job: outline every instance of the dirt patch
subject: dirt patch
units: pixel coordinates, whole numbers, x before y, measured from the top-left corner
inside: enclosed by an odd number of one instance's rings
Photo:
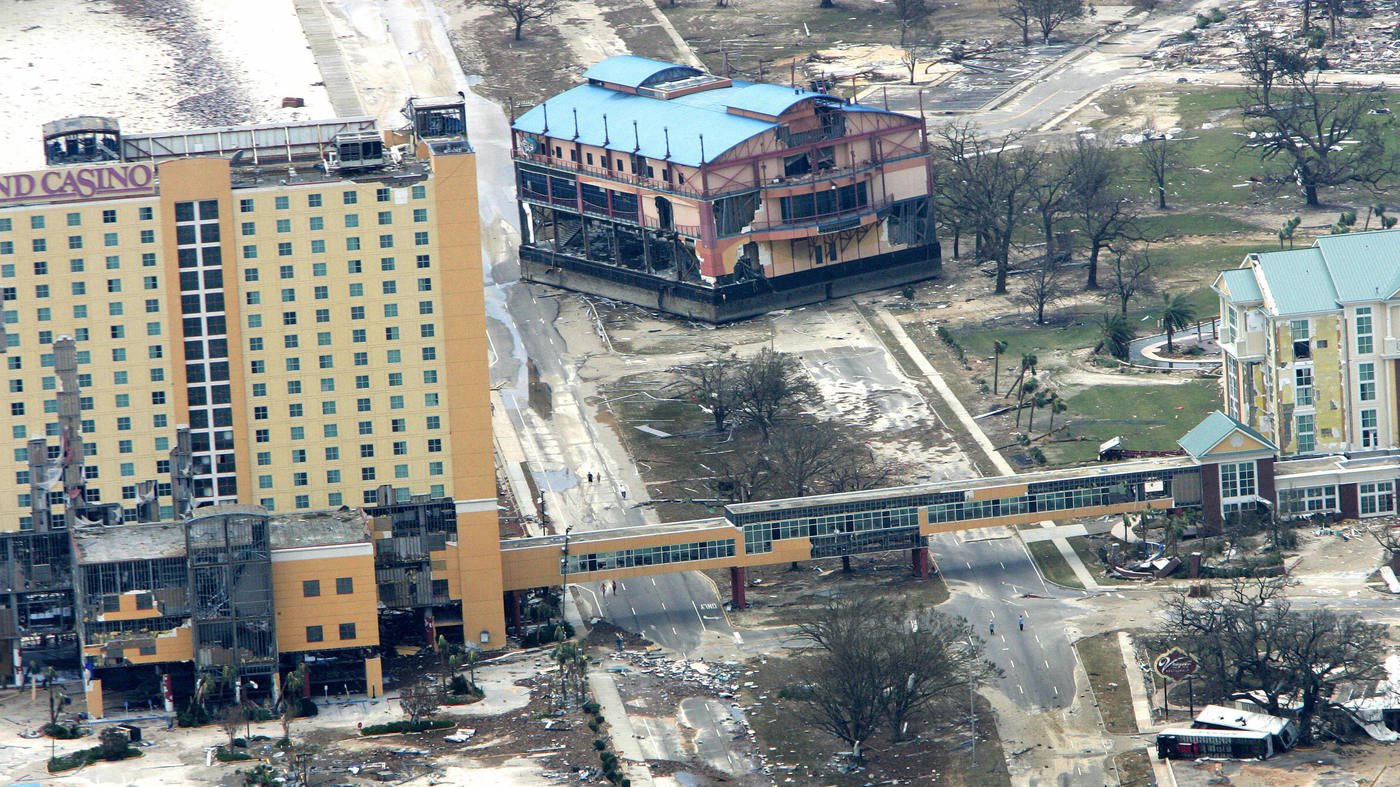
[[[1131,693],[1119,643],[1118,632],[1112,631],[1079,640],[1074,644],[1089,678],[1090,684],[1106,729],[1113,734],[1133,735],[1138,732],[1136,718],[1133,712]]]

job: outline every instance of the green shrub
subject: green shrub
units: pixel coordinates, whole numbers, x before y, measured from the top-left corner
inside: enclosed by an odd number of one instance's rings
[[[103,760],[103,746],[98,746],[74,752],[70,754],[51,758],[48,762],[47,768],[49,773],[56,773],[86,766]],[[142,756],[142,752],[138,748],[128,746],[118,759],[128,759]]]
[[[600,705],[594,701],[590,700],[582,704],[581,708],[584,713],[590,715],[595,715],[599,713],[600,709]]]
[[[395,721],[382,724],[370,725],[362,728],[361,734],[365,736],[419,732],[446,728],[456,726],[454,721],[443,719],[426,719],[416,723],[406,720]]]
[[[597,713],[594,717],[593,721],[599,725],[605,724],[605,717],[601,713]]]
[[[221,762],[230,762],[245,761],[253,759],[252,755],[242,751],[231,750],[223,746],[218,746],[215,751],[215,758]]]
[[[593,747],[600,752],[606,750],[608,746],[608,741],[604,738],[596,738],[593,742]]]
[[[255,707],[250,709],[244,709],[248,720],[254,722],[263,722],[275,720],[279,717],[272,710],[264,707]]]
[[[211,717],[204,707],[191,701],[189,705],[177,714],[177,723],[179,727],[197,727],[206,725],[211,721]]]
[[[463,675],[453,675],[448,685],[448,694],[459,695],[473,694],[478,689],[475,685]]]
[[[591,732],[597,734],[601,728],[599,724],[594,720],[590,720],[587,726]]]
[[[58,723],[45,724],[41,730],[43,734],[49,737],[63,740],[76,739],[82,737],[84,732],[81,726],[77,724],[69,725]]]

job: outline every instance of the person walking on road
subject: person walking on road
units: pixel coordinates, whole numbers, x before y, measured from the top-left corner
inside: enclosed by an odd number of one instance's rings
[[[995,621],[989,621],[989,636],[995,635]]]
[[[1018,616],[1018,626],[1021,631],[1024,631],[1025,623],[1024,612]]]

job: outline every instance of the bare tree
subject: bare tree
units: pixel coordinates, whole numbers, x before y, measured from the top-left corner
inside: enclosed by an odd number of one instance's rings
[[[1041,34],[1043,43],[1048,44],[1054,31],[1066,22],[1082,17],[1085,12],[1084,0],[1029,0],[1033,18]]]
[[[1074,146],[1067,154],[1067,167],[1071,174],[1068,203],[1073,221],[1089,245],[1089,253],[1086,289],[1098,289],[1098,261],[1103,249],[1118,241],[1132,237],[1139,208],[1126,194],[1119,182],[1120,162],[1114,151],[1102,142],[1081,136],[1076,138]]]
[[[1035,188],[1044,157],[1040,151],[1026,148],[1021,143],[1021,135],[1013,133],[994,139],[983,139],[972,124],[952,124],[940,130],[937,148],[944,187],[950,190],[949,200],[968,226],[974,230],[980,259],[992,259],[996,267],[995,294],[1006,294],[1010,251],[1013,240],[1034,200]]]
[[[1250,82],[1256,86],[1261,103],[1269,105],[1274,83],[1304,73],[1309,69],[1309,61],[1297,47],[1257,27],[1251,19],[1246,21],[1245,46],[1240,54],[1239,63],[1241,71]]]
[[[418,679],[404,686],[400,693],[400,705],[402,710],[409,718],[412,723],[416,724],[425,718],[431,717],[441,705],[441,694],[438,688],[429,676],[420,676]]]
[[[779,427],[772,435],[767,452],[779,485],[779,494],[788,497],[801,497],[815,493],[815,487],[823,481],[837,464],[847,444],[838,431],[829,425],[803,424],[792,424]]]
[[[1180,166],[1181,158],[1179,143],[1168,138],[1165,134],[1149,131],[1136,149],[1140,160],[1151,182],[1157,198],[1158,210],[1167,210],[1167,181],[1169,174]]]
[[[1048,254],[1034,262],[1021,280],[1021,284],[1014,296],[1014,300],[1030,309],[1036,325],[1044,325],[1046,308],[1067,293],[1062,275],[1064,268],[1057,255]]]
[[[731,352],[715,351],[699,362],[676,367],[672,370],[680,379],[680,384],[685,394],[698,404],[710,411],[716,432],[724,432],[729,416],[734,410],[740,398],[741,360]]]
[[[748,422],[759,428],[765,443],[769,440],[772,429],[782,420],[792,416],[809,399],[815,395],[815,387],[802,369],[799,360],[794,356],[765,348],[745,361],[740,371],[740,397],[736,409]]]
[[[928,19],[930,12],[926,0],[893,0],[892,6],[895,18],[898,20],[900,32],[900,47],[905,48],[909,32],[913,29],[922,26]]]
[[[243,726],[248,717],[241,705],[234,704],[224,708],[219,715],[218,720],[219,727],[228,735],[228,748],[232,750],[238,732]]]
[[[773,467],[768,458],[765,445],[755,438],[736,436],[736,439],[716,445],[711,451],[701,453],[697,458],[709,471],[709,486],[713,489],[715,497],[738,503],[749,502],[762,497],[771,484],[773,477]]]
[[[998,8],[998,15],[1015,25],[1021,35],[1022,46],[1029,46],[1031,30],[1034,18],[1034,10],[1035,0],[1008,0],[1008,2]]]
[[[507,14],[512,20],[514,25],[514,40],[521,41],[523,29],[527,23],[540,20],[553,15],[559,8],[561,0],[480,0],[483,5]]]
[[[1152,260],[1147,246],[1133,248],[1110,248],[1111,256],[1107,267],[1108,277],[1108,286],[1106,291],[1117,306],[1119,315],[1126,318],[1129,304],[1134,298],[1151,290],[1151,283],[1149,273],[1152,268]]]
[[[1329,699],[1340,684],[1371,681],[1384,677],[1386,629],[1383,624],[1369,623],[1356,614],[1341,614],[1325,609],[1293,610],[1285,595],[1285,579],[1235,579],[1219,595],[1190,599],[1184,591],[1171,594],[1164,603],[1165,628],[1158,642],[1175,644],[1193,653],[1202,665],[1204,688],[1222,698],[1251,698],[1275,715],[1282,713],[1285,697],[1295,703],[1302,744],[1313,742],[1319,716],[1329,708]]]
[[[982,658],[982,642],[973,636],[965,620],[860,595],[828,600],[799,623],[800,636],[809,644],[807,654],[800,659],[802,683],[788,693],[811,707],[808,723],[850,744],[859,759],[861,746],[887,726],[896,740],[904,737],[906,724],[955,691],[961,696],[969,686],[996,674],[997,669]]]
[[[1262,83],[1256,75],[1247,80],[1244,101],[1248,127],[1254,139],[1244,142],[1266,162],[1277,159],[1286,163],[1303,192],[1305,204],[1317,207],[1319,189],[1351,183],[1379,193],[1400,169],[1400,151],[1388,150],[1384,140],[1395,136],[1395,115],[1384,112],[1384,94],[1380,88],[1350,86],[1346,88],[1327,87],[1320,84],[1320,70],[1314,61],[1306,71],[1286,73],[1271,85]]]
[[[1061,215],[1066,209],[1074,176],[1072,168],[1075,162],[1072,156],[1055,156],[1040,169],[1040,177],[1034,191],[1034,207],[1040,221],[1047,255],[1059,255],[1056,246],[1056,231]]]

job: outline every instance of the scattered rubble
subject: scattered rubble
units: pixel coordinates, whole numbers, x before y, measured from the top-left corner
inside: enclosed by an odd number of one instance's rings
[[[1297,42],[1301,46],[1307,43],[1302,34],[1303,4],[1297,0],[1247,0],[1234,5],[1221,4],[1221,14],[1200,17],[1197,27],[1165,42],[1150,58],[1157,67],[1164,69],[1187,67],[1197,70],[1222,71],[1237,69],[1249,22],[1278,39]],[[1331,36],[1330,23],[1322,3],[1314,3],[1311,24],[1314,29],[1327,32],[1321,48],[1309,50],[1314,54],[1325,56],[1329,70],[1357,74],[1389,73],[1400,69],[1400,7],[1387,0],[1359,0],[1346,4],[1346,11],[1336,19],[1337,37]],[[1223,15],[1222,21],[1210,21]]]

